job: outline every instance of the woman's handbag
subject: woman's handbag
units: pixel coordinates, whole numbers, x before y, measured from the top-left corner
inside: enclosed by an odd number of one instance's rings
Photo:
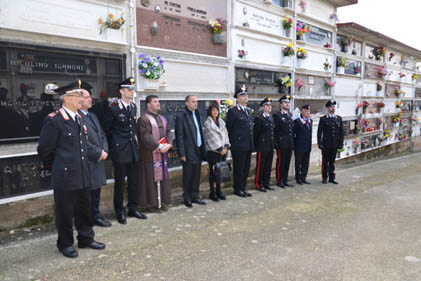
[[[228,182],[231,181],[231,165],[229,162],[220,160],[222,161],[215,163],[214,168],[214,172],[216,176],[216,181],[220,183],[224,182]]]

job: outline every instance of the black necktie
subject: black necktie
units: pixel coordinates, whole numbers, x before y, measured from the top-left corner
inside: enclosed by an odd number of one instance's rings
[[[80,128],[81,124],[81,121],[79,115],[76,114],[75,117],[76,121]]]

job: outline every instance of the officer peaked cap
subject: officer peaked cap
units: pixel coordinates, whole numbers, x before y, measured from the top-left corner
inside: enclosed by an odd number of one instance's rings
[[[260,104],[260,106],[262,106],[266,104],[269,105],[271,105],[272,99],[267,97],[267,98],[264,99]]]
[[[334,100],[330,100],[326,103],[326,107],[335,106],[336,106],[336,101]]]
[[[60,96],[67,94],[70,92],[75,91],[73,90],[78,90],[82,89],[82,81],[79,79],[76,80],[69,84],[56,89],[53,91],[55,92]]]
[[[283,95],[279,100],[280,103],[285,102],[290,102],[291,96],[289,95]]]
[[[243,85],[242,83],[241,87],[240,85],[236,85],[235,94],[234,93],[234,98],[238,98],[237,97],[242,95],[246,95],[248,94],[247,92],[247,88],[244,83]]]
[[[128,78],[117,84],[118,87],[119,85],[119,89],[123,88],[127,88],[133,90],[134,90],[134,85],[136,81],[135,80],[133,77],[128,77]]]
[[[91,92],[91,88],[92,90],[93,86],[86,82],[82,81],[82,83],[81,88],[87,90],[90,94]]]
[[[306,104],[302,106],[301,109],[308,109],[306,110],[310,109],[310,106],[308,104]]]

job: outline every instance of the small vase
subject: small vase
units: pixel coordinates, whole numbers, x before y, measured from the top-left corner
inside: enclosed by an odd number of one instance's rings
[[[305,67],[305,63],[304,59],[299,59],[297,58],[296,62],[297,60],[297,66],[295,67],[299,68],[303,68]]]
[[[330,87],[326,87],[326,96],[330,96],[330,90],[331,88]]]
[[[283,85],[280,85],[279,88],[279,93],[282,94],[286,94],[287,92],[287,87]]]
[[[123,34],[121,30],[109,28],[107,28],[102,32],[104,40],[115,42],[119,42],[123,41]]]
[[[219,34],[215,33],[213,34],[212,35],[212,39],[214,44],[224,44],[225,42],[225,38],[224,34]]]
[[[342,52],[347,53],[348,51],[348,45],[344,45],[346,44],[342,45]]]
[[[289,38],[290,37],[291,29],[292,28],[290,28],[285,29],[284,27],[284,36]]]
[[[282,59],[282,66],[291,67],[291,56],[283,56]]]
[[[148,79],[144,78],[143,82],[143,86],[144,90],[157,90],[159,87],[159,80],[157,79]]]
[[[300,35],[296,35],[296,40],[300,40],[304,41],[304,35],[298,36]]]
[[[345,68],[343,67],[337,67],[337,74],[344,74],[345,72]]]

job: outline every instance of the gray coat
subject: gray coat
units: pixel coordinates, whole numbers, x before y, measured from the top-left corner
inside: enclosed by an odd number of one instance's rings
[[[104,161],[97,161],[100,157],[103,150],[108,153],[108,145],[106,137],[104,132],[97,117],[94,113],[89,112],[88,116],[86,116],[82,113],[80,114],[84,117],[84,121],[86,125],[88,134],[88,154],[90,173],[91,176],[90,181],[90,189],[92,190],[97,189],[106,184],[106,177],[105,172]]]

